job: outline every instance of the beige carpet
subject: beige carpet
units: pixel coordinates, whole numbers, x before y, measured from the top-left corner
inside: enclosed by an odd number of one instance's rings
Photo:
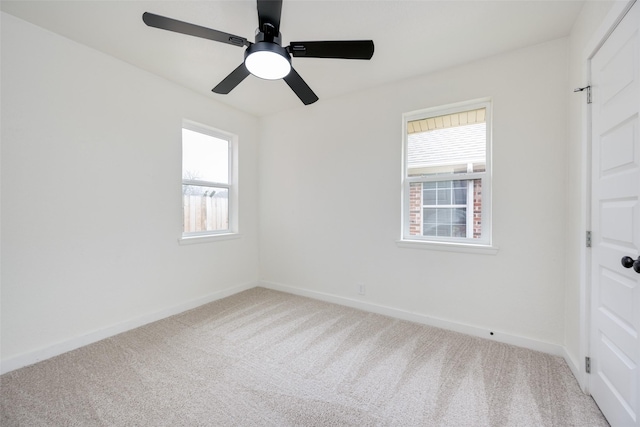
[[[558,357],[266,289],[256,288],[10,373],[0,376],[1,406],[1,426],[421,426],[604,426],[608,425],[591,398],[582,394],[566,363]]]

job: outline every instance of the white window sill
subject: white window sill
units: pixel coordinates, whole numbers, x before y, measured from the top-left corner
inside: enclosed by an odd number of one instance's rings
[[[180,245],[186,245],[206,243],[227,240],[238,239],[242,236],[238,233],[227,233],[223,234],[214,234],[208,235],[192,236],[182,237],[177,240]]]
[[[497,247],[489,245],[478,245],[459,243],[437,242],[432,242],[413,240],[400,240],[396,241],[396,246],[403,248],[444,251],[468,253],[475,253],[491,255],[497,254],[499,249]]]

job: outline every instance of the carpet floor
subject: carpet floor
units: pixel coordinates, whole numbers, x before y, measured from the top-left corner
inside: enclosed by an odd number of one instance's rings
[[[608,426],[606,421],[591,398],[583,394],[563,358],[307,298],[260,288],[255,288],[0,376],[1,426],[483,426]]]

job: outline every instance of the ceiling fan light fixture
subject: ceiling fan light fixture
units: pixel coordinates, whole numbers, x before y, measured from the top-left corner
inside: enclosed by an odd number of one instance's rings
[[[287,51],[276,43],[268,42],[258,42],[250,46],[245,53],[245,65],[249,72],[257,77],[268,80],[274,80],[281,79],[287,76],[291,70],[291,62],[290,57]]]
[[[292,42],[287,48],[282,48],[282,36],[279,30],[280,26],[283,0],[256,0],[258,16],[258,26],[253,43],[240,36],[147,12],[142,15],[143,22],[148,26],[240,47],[247,47],[244,54],[244,61],[213,88],[212,92],[218,94],[228,94],[251,74],[263,79],[276,80],[282,78],[304,104],[308,105],[317,101],[318,97],[291,65],[291,57],[370,60],[374,52],[373,40],[351,40],[305,41]]]

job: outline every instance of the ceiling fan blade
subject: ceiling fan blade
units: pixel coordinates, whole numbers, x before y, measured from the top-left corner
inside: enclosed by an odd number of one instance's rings
[[[251,43],[245,38],[231,34],[185,22],[146,12],[143,15],[143,20],[146,25],[157,28],[184,34],[207,39],[242,47],[251,45]]]
[[[348,41],[345,40],[341,41],[313,41],[291,42],[287,49],[292,56],[297,57],[331,58],[346,59],[358,59],[369,60],[373,56],[374,50],[374,44],[372,40],[354,40]]]
[[[315,93],[311,89],[297,72],[292,68],[289,74],[283,79],[306,106],[315,102],[319,99]]]
[[[282,5],[282,0],[257,0],[257,7],[259,22],[259,30],[264,32],[264,24],[267,23],[273,25],[275,32],[274,36],[278,36],[281,17]]]
[[[246,78],[250,73],[243,62],[214,88],[213,87],[212,91],[219,94],[228,94],[232,90]]]

